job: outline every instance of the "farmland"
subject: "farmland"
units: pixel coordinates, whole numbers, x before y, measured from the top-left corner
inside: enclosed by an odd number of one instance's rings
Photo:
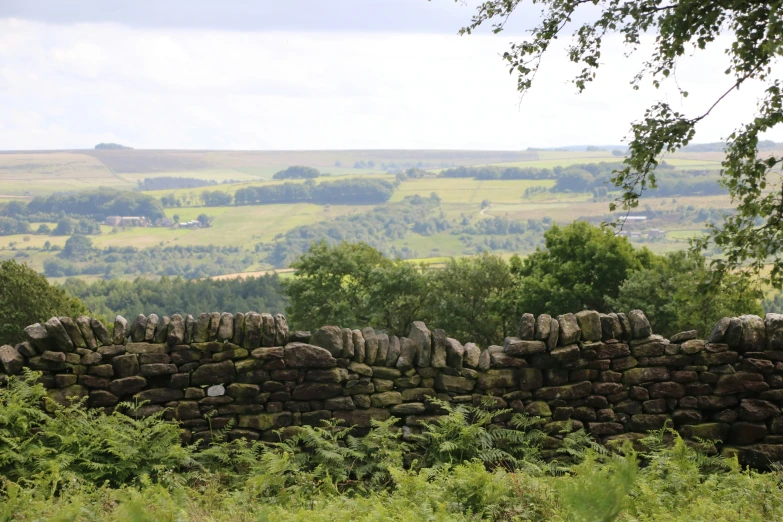
[[[556,179],[487,179],[438,177],[442,170],[457,166],[481,166],[553,169],[588,163],[615,163],[622,160],[610,151],[392,151],[168,151],[146,150],[89,150],[46,152],[0,152],[0,205],[56,192],[74,192],[106,187],[119,190],[138,190],[139,183],[148,178],[187,178],[213,183],[205,187],[147,191],[154,199],[169,198],[178,204],[165,209],[166,216],[186,223],[205,213],[211,226],[203,228],[101,226],[101,234],[90,237],[95,248],[227,247],[252,254],[243,265],[242,272],[257,273],[281,267],[270,262],[259,250],[287,240],[285,235],[296,228],[334,222],[337,229],[346,223],[339,219],[367,214],[373,205],[319,205],[308,202],[260,205],[203,207],[200,195],[206,190],[234,194],[242,188],[305,182],[301,180],[273,180],[271,175],[291,165],[311,166],[329,175],[315,179],[316,183],[367,177],[395,182],[395,173],[413,167],[425,170],[425,176],[400,179],[387,205],[397,205],[411,196],[429,197],[433,193],[441,199],[436,214],[453,224],[450,229],[422,234],[413,231],[384,243],[400,255],[424,259],[469,255],[488,248],[502,254],[525,253],[535,247],[533,241],[509,243],[504,238],[476,231],[468,235],[459,231],[485,219],[502,218],[522,222],[566,223],[583,218],[597,223],[614,219],[607,209],[612,193],[598,199],[592,192],[552,192]],[[704,228],[703,209],[713,216],[732,207],[727,195],[694,195],[644,198],[637,212],[650,216],[646,223],[626,226],[633,242],[643,242],[656,252],[684,248],[688,240]],[[68,236],[29,233],[0,236],[0,258],[20,258],[41,272],[46,259],[65,244]],[[665,158],[670,173],[696,171],[717,174],[722,154],[714,152],[685,152]],[[661,230],[653,242],[645,238],[644,231],[652,228]],[[130,273],[120,277],[132,277],[140,274]],[[46,223],[52,230],[57,223]]]

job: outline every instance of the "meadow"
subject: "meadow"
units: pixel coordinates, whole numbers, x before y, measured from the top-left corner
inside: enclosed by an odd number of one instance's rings
[[[598,223],[614,219],[608,210],[609,196],[597,200],[592,193],[548,192],[555,180],[485,180],[436,177],[442,169],[457,165],[553,168],[585,163],[621,161],[610,151],[312,151],[210,151],[88,150],[78,151],[0,153],[0,203],[60,191],[78,191],[104,186],[132,191],[142,179],[164,176],[202,179],[218,184],[199,188],[149,191],[145,193],[157,198],[174,196],[182,206],[166,208],[166,215],[185,223],[205,213],[211,220],[210,227],[197,229],[171,228],[123,228],[101,227],[102,234],[91,238],[95,247],[209,246],[236,247],[252,252],[258,243],[270,244],[295,227],[331,221],[338,217],[363,213],[373,207],[358,205],[317,205],[304,203],[267,205],[202,207],[200,196],[204,190],[230,193],[249,186],[277,185],[285,181],[270,179],[274,173],[294,164],[312,166],[331,175],[315,182],[368,176],[393,181],[392,169],[419,166],[431,173],[422,178],[408,178],[399,184],[389,203],[399,202],[408,196],[428,197],[434,193],[440,198],[442,217],[456,223],[501,217],[520,221],[548,219],[559,224],[583,218]],[[688,239],[702,232],[703,224],[687,216],[700,209],[725,210],[732,207],[727,196],[691,196],[674,198],[644,197],[638,211],[658,213],[644,227],[662,229],[664,236],[652,242],[631,236],[633,242],[643,241],[656,252],[685,248]],[[469,244],[448,231],[425,235],[412,232],[392,242],[394,248],[411,250],[423,259],[474,254],[490,236],[476,235]],[[0,237],[0,259],[20,256],[37,270],[42,270],[43,261],[52,255],[43,244],[62,248],[67,236],[17,234]],[[720,166],[720,152],[684,152],[664,158],[675,169],[717,170]],[[248,273],[263,272],[277,267],[260,261],[247,268]],[[546,191],[525,193],[528,189],[540,187]],[[304,180],[288,180],[298,184]]]

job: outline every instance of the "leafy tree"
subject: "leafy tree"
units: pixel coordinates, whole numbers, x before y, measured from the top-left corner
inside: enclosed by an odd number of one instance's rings
[[[655,260],[649,267],[633,272],[620,287],[618,297],[608,299],[613,310],[627,312],[634,309],[644,310],[655,332],[668,336],[683,330],[697,329],[702,336],[708,334],[713,325],[722,317],[763,313],[759,304],[760,292],[744,278],[735,274],[728,274],[719,285],[708,285],[710,272],[702,255],[680,251],[667,254]]]
[[[513,292],[516,285],[508,263],[498,256],[485,253],[472,258],[451,259],[443,270],[433,271],[432,285],[428,292],[429,313],[434,326],[442,328],[449,334],[463,341],[472,341],[486,346],[498,342],[516,330],[517,313],[514,307]]]
[[[313,167],[301,166],[291,166],[286,169],[278,172],[273,175],[273,179],[310,179],[319,177],[321,175],[319,171]]]
[[[380,252],[364,243],[344,243],[331,247],[324,241],[313,244],[307,252],[291,265],[295,270],[295,277],[283,282],[283,288],[290,302],[287,312],[292,323],[301,328],[315,329],[328,324],[350,327],[363,327],[369,325],[371,315],[367,306],[371,273],[378,268],[390,265],[391,261],[383,256]]]
[[[73,233],[74,223],[71,219],[67,218],[63,218],[59,220],[57,225],[53,232],[53,235],[70,235]]]
[[[0,262],[0,344],[10,344],[22,341],[23,329],[30,324],[47,320],[53,316],[77,316],[88,312],[85,306],[77,299],[70,296],[63,290],[49,284],[46,279],[27,266],[12,260]]]
[[[197,220],[202,226],[207,227],[209,226],[210,222],[210,220],[208,215],[204,213],[198,215]]]
[[[50,228],[47,224],[44,223],[40,225],[39,226],[36,232],[36,233],[41,234],[47,235],[51,233],[51,229]]]
[[[585,20],[574,29],[572,44],[566,49],[569,60],[583,66],[572,81],[580,92],[597,76],[605,36],[618,33],[632,52],[638,50],[643,34],[656,33],[655,43],[642,68],[631,80],[632,89],[649,80],[656,89],[668,79],[675,78],[679,58],[717,44],[719,35],[728,43],[725,52],[728,57],[727,89],[700,114],[684,114],[666,100],[655,102],[631,127],[628,155],[612,180],[622,193],[610,208],[637,208],[642,192],[656,186],[656,170],[661,155],[682,149],[694,139],[696,125],[705,120],[719,103],[741,87],[754,83],[766,89],[756,111],[728,137],[721,178],[736,206],[736,212],[721,223],[710,225],[708,236],[694,243],[695,249],[720,248],[724,255],[710,261],[719,274],[727,274],[738,267],[759,276],[768,262],[774,263],[767,279],[776,284],[783,282],[783,191],[769,190],[776,178],[783,156],[773,151],[760,151],[760,136],[783,123],[783,93],[780,82],[773,72],[782,52],[783,25],[779,2],[751,2],[691,0],[676,2],[639,0],[619,1],[541,0],[542,16],[527,39],[512,44],[503,57],[511,72],[517,75],[517,88],[521,94],[530,89],[544,55],[572,20]],[[483,24],[491,24],[494,32],[502,31],[505,23],[524,2],[520,0],[486,0],[480,4],[470,23],[460,31],[468,35]],[[683,98],[689,93],[676,84]]]
[[[89,237],[82,235],[74,234],[67,240],[63,249],[60,253],[59,256],[66,259],[71,259],[82,260],[88,257],[91,253],[93,249],[92,242]]]
[[[547,313],[554,315],[588,309],[608,311],[607,299],[618,297],[620,285],[632,272],[650,266],[654,255],[647,249],[635,250],[626,238],[615,236],[613,231],[591,225],[586,222],[578,221],[566,226],[553,225],[545,234],[545,249],[539,249],[524,260],[512,259],[512,269],[519,279],[517,303],[520,310],[536,314]]]

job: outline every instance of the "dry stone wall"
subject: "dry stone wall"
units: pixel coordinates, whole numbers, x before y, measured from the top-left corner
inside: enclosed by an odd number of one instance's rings
[[[687,438],[717,440],[725,452],[737,452],[743,462],[761,467],[783,458],[783,314],[723,318],[703,341],[691,330],[666,339],[653,333],[645,315],[636,309],[627,315],[585,311],[557,316],[523,314],[516,337],[505,338],[504,345],[483,348],[448,337],[445,332],[415,321],[407,337],[399,338],[368,328],[357,330],[326,325],[313,333],[290,331],[284,316],[260,313],[218,313],[164,317],[139,315],[132,323],[118,315],[111,330],[94,318],[56,318],[26,327],[26,343],[0,347],[3,376],[18,374],[26,367],[43,372],[41,379],[53,401],[64,404],[72,397],[85,398],[87,406],[111,410],[123,401],[144,401],[136,416],[163,411],[165,417],[181,421],[184,441],[209,441],[213,430],[228,428],[229,438],[277,440],[274,430],[338,419],[360,431],[369,428],[372,420],[396,416],[405,433],[416,432],[424,421],[436,419],[445,412],[432,400],[477,404],[490,400],[495,407],[541,416],[551,449],[569,428],[583,428],[604,443],[639,439],[650,430],[671,426]]]

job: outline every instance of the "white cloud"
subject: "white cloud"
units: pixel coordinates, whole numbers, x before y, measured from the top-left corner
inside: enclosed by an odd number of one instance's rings
[[[0,21],[0,149],[90,148],[98,141],[114,140],[139,148],[303,149],[354,148],[447,148],[518,149],[530,146],[618,143],[628,130],[631,119],[638,118],[653,100],[664,97],[687,111],[704,111],[729,83],[722,73],[726,64],[721,45],[695,59],[682,60],[677,81],[692,94],[686,101],[679,98],[673,84],[658,92],[648,87],[633,92],[628,83],[639,67],[641,56],[626,60],[620,42],[609,40],[598,80],[579,96],[567,81],[577,70],[558,49],[548,56],[533,91],[520,102],[514,82],[499,57],[513,36],[507,34],[464,37],[439,34],[403,34],[234,32],[131,28],[110,24],[53,25],[8,19]],[[759,92],[751,87],[728,99],[699,130],[698,141],[718,141],[749,116]]]

